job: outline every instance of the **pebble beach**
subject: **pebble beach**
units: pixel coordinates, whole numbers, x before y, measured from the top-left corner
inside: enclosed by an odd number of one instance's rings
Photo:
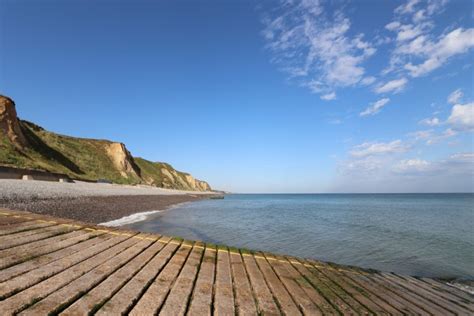
[[[135,186],[81,182],[69,183],[50,182],[44,181],[0,180],[0,206],[7,209],[20,210],[78,220],[97,224],[114,220],[137,213],[152,211],[163,210],[180,203],[195,201],[208,198],[215,193],[211,192],[180,191],[144,186]]]

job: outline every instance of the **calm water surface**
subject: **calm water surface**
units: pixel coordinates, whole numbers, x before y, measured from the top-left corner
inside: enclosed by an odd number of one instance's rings
[[[474,280],[474,194],[313,194],[303,195],[286,194],[282,195],[227,195],[224,200],[207,200],[187,204],[153,215],[145,221],[126,226],[135,229],[229,245],[317,259],[413,275]]]

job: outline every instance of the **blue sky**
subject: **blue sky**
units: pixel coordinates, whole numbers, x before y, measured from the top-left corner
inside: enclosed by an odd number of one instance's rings
[[[164,161],[207,181],[215,188],[239,192],[431,192],[474,191],[474,143],[473,63],[474,31],[472,2],[460,0],[356,1],[202,1],[0,0],[0,92],[15,99],[20,116],[55,132],[83,137],[111,139],[124,142],[134,155],[157,161]]]

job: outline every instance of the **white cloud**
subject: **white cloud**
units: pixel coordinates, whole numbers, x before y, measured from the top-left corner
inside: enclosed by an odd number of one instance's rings
[[[409,137],[416,141],[424,141],[426,145],[433,145],[450,138],[455,136],[459,134],[451,128],[448,128],[441,132],[437,132],[431,129],[432,130],[423,130],[408,134]]]
[[[426,144],[429,145],[437,144],[438,143],[442,141],[457,135],[458,133],[455,131],[449,128],[438,134],[434,134],[426,140]]]
[[[267,11],[263,19],[264,29],[262,33],[266,41],[266,46],[271,53],[271,59],[280,69],[288,74],[290,80],[301,86],[309,89],[323,100],[334,100],[338,89],[345,87],[371,86],[375,93],[396,93],[402,91],[408,84],[410,77],[419,77],[427,74],[449,62],[455,56],[466,53],[474,46],[474,28],[466,28],[446,29],[441,33],[436,34],[435,16],[444,10],[447,0],[407,0],[395,9],[393,20],[384,26],[386,30],[369,39],[353,28],[351,21],[339,8],[332,10],[334,5],[323,6],[322,1],[300,0],[280,0],[280,5]],[[386,45],[389,41],[395,45],[391,53],[389,66],[382,72],[382,76],[393,72],[398,79],[381,81],[366,71],[365,63],[376,51],[377,45]]]
[[[411,137],[415,140],[425,140],[430,138],[433,134],[433,130],[422,130],[418,131],[409,134],[407,135]]]
[[[363,85],[370,85],[376,81],[376,78],[372,76],[368,76],[364,78],[363,78],[360,83]]]
[[[420,35],[413,40],[411,41],[406,42],[408,43],[399,44],[395,50],[395,52],[396,56],[403,55],[407,55],[422,56],[426,51],[426,47],[428,39],[426,35]]]
[[[453,56],[465,53],[474,46],[474,28],[466,29],[458,28],[443,36],[441,36],[437,42],[425,41],[425,50],[423,54],[425,59],[422,63],[416,64],[408,63],[403,67],[410,72],[411,76],[418,77],[426,74],[440,67],[448,61]]]
[[[414,38],[417,37],[423,33],[425,29],[430,25],[426,24],[422,24],[416,25],[410,24],[406,24],[404,25],[400,25],[398,29],[397,37],[397,41],[401,41],[400,42],[409,40]]]
[[[272,12],[280,12],[272,16],[268,15],[264,20],[265,27],[263,34],[267,42],[267,46],[273,53],[273,62],[277,64],[295,80],[312,91],[323,95],[329,95],[337,88],[358,85],[364,77],[365,73],[363,62],[369,57],[375,53],[375,48],[368,42],[363,40],[363,34],[350,35],[351,21],[339,11],[331,15],[323,10],[318,1],[298,1],[287,1],[278,9]]]
[[[453,30],[448,33],[444,33],[437,37],[431,32],[435,27],[433,16],[443,11],[448,0],[437,0],[417,1],[409,0],[400,6],[395,11],[395,20],[385,26],[386,29],[395,33],[396,40],[396,46],[391,55],[389,67],[383,73],[388,73],[394,71],[400,72],[405,71],[412,77],[419,77],[425,75],[447,63],[452,57],[458,55],[468,52],[474,45],[474,28],[467,29],[459,28]]]
[[[392,21],[392,22],[386,25],[385,28],[391,31],[394,31],[398,29],[401,25],[401,23],[397,21]]]
[[[408,0],[405,4],[401,5],[395,9],[395,13],[400,14],[406,14],[414,12],[414,7],[421,1],[419,0]]]
[[[463,96],[463,93],[461,89],[457,89],[450,94],[447,99],[448,103],[452,104],[456,104],[460,102]]]
[[[464,173],[468,176],[474,172],[474,153],[468,152],[464,153],[456,153],[449,156],[448,158],[432,162],[418,158],[412,159],[404,159],[395,164],[392,169],[395,173],[409,175],[414,175],[429,174],[435,176],[439,174],[455,174]]]
[[[307,10],[312,14],[315,16],[316,16],[320,15],[323,11],[323,8],[320,2],[320,0],[302,0],[299,5],[303,10]]]
[[[389,98],[383,98],[373,103],[367,108],[362,112],[359,115],[361,116],[374,115],[380,112],[381,110],[390,100]]]
[[[396,153],[400,153],[404,152],[408,150],[408,146],[407,146],[400,140],[396,140],[386,143],[382,143],[368,142],[355,146],[350,152],[351,156],[356,157],[365,157],[375,155],[379,155]]]
[[[431,0],[423,1],[427,5],[421,8],[416,8],[422,1],[420,0],[408,0],[405,4],[401,5],[395,9],[395,13],[399,15],[413,15],[413,19],[420,19],[422,16],[425,17],[433,15],[435,13],[442,11],[443,7],[447,4],[448,0]]]
[[[450,156],[449,159],[451,162],[460,163],[474,163],[474,153],[470,152],[465,152],[467,153],[457,153]]]
[[[427,12],[423,9],[422,9],[413,14],[413,21],[416,23],[418,23],[427,18],[426,13]]]
[[[394,166],[393,171],[397,172],[398,173],[413,173],[424,172],[430,169],[431,167],[431,163],[425,160],[419,159],[404,159],[406,160],[402,160]]]
[[[447,121],[451,125],[454,130],[461,131],[474,131],[474,101],[465,105],[457,104],[453,106],[451,113]]]
[[[413,17],[414,22],[419,22],[428,18],[436,13],[438,13],[438,14],[443,11],[445,6],[448,2],[448,0],[428,0],[426,8],[423,8],[419,10],[414,13],[412,19]]]
[[[470,152],[453,154],[442,160],[429,160],[422,157],[412,158],[399,158],[399,154],[380,156],[370,156],[359,158],[352,157],[345,161],[341,161],[338,165],[339,176],[333,186],[332,190],[338,192],[456,192],[474,192],[474,153]]]
[[[471,177],[471,184],[472,182],[472,178],[474,175],[474,153],[470,152],[463,152],[453,154],[446,158],[438,161],[431,162],[415,159],[418,162],[413,162],[411,168],[408,163],[405,170],[399,170],[399,172],[403,172],[407,174],[415,172],[419,173],[423,172],[435,176],[442,174],[443,175],[451,175],[464,176]]]
[[[369,156],[359,159],[351,159],[344,162],[339,166],[339,171],[345,174],[365,174],[363,175],[369,174],[369,175],[378,171],[382,168],[384,164],[384,160],[379,157]]]
[[[414,12],[412,17],[413,21],[418,23],[424,20],[428,19],[428,18],[436,13],[438,13],[438,14],[444,10],[444,6],[448,3],[448,0],[428,0],[425,8],[422,8],[415,12]]]
[[[441,122],[440,121],[437,117],[432,117],[434,118],[426,118],[420,121],[419,124],[430,126],[436,126],[440,125]]]
[[[408,135],[415,140],[425,140],[427,145],[432,145],[455,136],[463,132],[469,132],[474,131],[474,101],[466,104],[455,104],[452,108],[449,117],[444,121],[442,121],[436,117],[423,119],[418,123],[433,127],[445,125],[449,125],[450,126],[441,132],[436,132],[432,128],[431,130],[417,131]],[[448,98],[448,103],[454,103],[459,101],[463,96],[461,89],[457,89],[450,94]]]
[[[325,94],[320,97],[323,100],[332,100],[336,99],[336,93],[334,92],[330,92],[332,93]]]
[[[401,79],[397,79],[390,81],[375,88],[375,92],[378,93],[398,92],[400,92],[404,88],[408,81],[406,78],[399,78]]]

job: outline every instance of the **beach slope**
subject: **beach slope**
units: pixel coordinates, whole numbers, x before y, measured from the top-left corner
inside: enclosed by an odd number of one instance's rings
[[[165,189],[148,186],[137,186],[89,183],[85,182],[67,183],[40,181],[0,180],[0,207],[11,209],[27,211],[83,221],[97,224],[114,220],[137,213],[163,210],[180,203],[195,201],[208,198],[216,193],[208,192],[185,191]]]

